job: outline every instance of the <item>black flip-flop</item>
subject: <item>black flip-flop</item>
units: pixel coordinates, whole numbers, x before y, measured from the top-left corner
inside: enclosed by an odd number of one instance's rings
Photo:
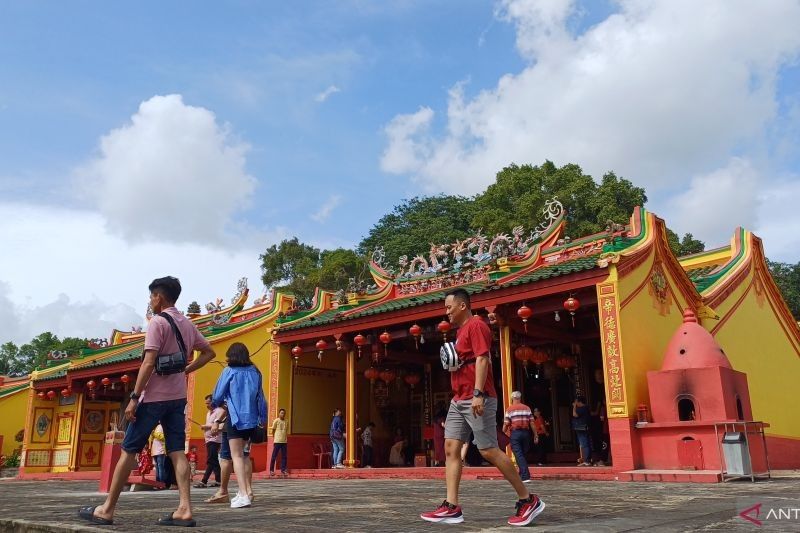
[[[158,519],[157,524],[161,526],[191,527],[195,527],[197,522],[193,519],[188,520],[178,519],[174,518],[173,513],[168,513],[163,517]]]
[[[113,520],[111,520],[100,517],[94,515],[94,511],[96,508],[96,506],[87,506],[79,509],[78,514],[79,517],[91,523],[101,525],[113,525]]]

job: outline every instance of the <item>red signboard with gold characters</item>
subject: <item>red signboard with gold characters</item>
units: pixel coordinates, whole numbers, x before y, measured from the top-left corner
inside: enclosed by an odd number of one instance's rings
[[[606,390],[609,418],[628,416],[624,383],[624,374],[620,341],[618,297],[614,284],[605,284],[598,287],[601,335],[606,377]]]

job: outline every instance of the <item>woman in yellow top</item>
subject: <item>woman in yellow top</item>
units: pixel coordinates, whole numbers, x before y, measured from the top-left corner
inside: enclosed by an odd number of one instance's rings
[[[284,477],[288,477],[287,466],[287,424],[285,418],[286,413],[284,409],[280,409],[278,415],[272,424],[273,442],[273,450],[269,466],[269,475],[274,476],[275,463],[279,452],[281,455],[281,473]]]
[[[158,424],[151,434],[152,443],[151,444],[151,452],[156,468],[156,480],[164,484],[164,488],[170,488],[177,487],[174,470],[171,461],[166,453],[165,442],[165,438],[161,424]]]

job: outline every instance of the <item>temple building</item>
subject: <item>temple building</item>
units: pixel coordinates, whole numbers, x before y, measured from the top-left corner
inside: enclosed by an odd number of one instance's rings
[[[19,411],[26,415],[22,476],[45,473],[96,472],[100,469],[105,433],[110,430],[123,427],[123,413],[141,361],[144,334],[139,327],[130,332],[114,331],[109,342],[97,343],[77,355],[59,354],[50,358],[46,367],[32,372],[25,400]],[[276,318],[291,307],[293,299],[278,292],[272,298],[260,300],[252,307],[244,309],[248,294],[246,280],[242,278],[230,306],[223,307],[221,299],[206,306],[208,313],[188,313],[218,355],[215,360],[189,376],[187,416],[187,448],[196,445],[201,462],[205,463],[205,448],[201,425],[205,423],[206,409],[203,397],[212,392],[224,364],[226,350],[234,341],[247,344],[256,364],[263,373],[268,371],[265,354],[269,349],[269,328]],[[253,452],[258,465],[264,468],[266,448],[262,446]]]
[[[335,293],[317,289],[310,309],[297,309],[291,296],[277,292],[267,301],[246,309],[247,288],[241,285],[230,307],[212,306],[208,314],[190,315],[218,353],[218,359],[190,377],[187,448],[194,443],[202,453],[203,396],[212,390],[231,342],[245,342],[265,378],[270,421],[286,408],[289,425],[289,468],[295,470],[329,466],[325,448],[333,410],[342,408],[346,426],[346,466],[354,468],[361,464],[359,430],[374,421],[375,466],[388,466],[389,450],[396,441],[405,441],[406,463],[419,467],[431,464],[434,417],[451,398],[449,375],[439,364],[439,347],[456,333],[443,313],[445,293],[458,287],[471,294],[473,312],[486,318],[495,334],[491,359],[501,405],[508,405],[512,390],[521,390],[526,404],[539,408],[550,425],[545,467],[532,466],[532,476],[620,480],[649,479],[647,471],[698,471],[693,479],[662,473],[661,480],[717,481],[725,469],[708,444],[700,451],[688,441],[707,442],[709,424],[738,421],[762,422],[770,468],[800,468],[800,413],[785,406],[787,393],[800,378],[800,331],[769,273],[759,237],[738,228],[728,246],[677,259],[668,244],[664,220],[638,207],[627,225],[610,224],[602,233],[576,238],[565,235],[565,213],[558,200],[548,201],[542,222],[532,231],[517,227],[508,235],[476,235],[455,243],[430,245],[427,251],[390,268],[380,248],[371,255],[371,284],[352,283],[349,290]],[[126,394],[136,375],[144,334],[115,331],[107,346],[99,346],[32,373],[27,396],[23,472],[96,471],[104,432],[119,422]],[[582,395],[601,424],[595,428],[603,466],[576,468],[577,443],[570,425],[572,401]],[[707,356],[698,357],[699,371],[730,377],[715,400],[672,375],[682,371],[680,350],[707,351],[709,338],[725,355],[715,367]],[[667,396],[652,389],[653,372],[670,374],[675,389]],[[271,442],[253,447],[257,470],[263,470]],[[689,336],[702,346],[680,344],[681,328],[700,328]],[[717,409],[712,404],[729,400],[735,408]],[[693,401],[695,418],[690,418],[686,400]]]

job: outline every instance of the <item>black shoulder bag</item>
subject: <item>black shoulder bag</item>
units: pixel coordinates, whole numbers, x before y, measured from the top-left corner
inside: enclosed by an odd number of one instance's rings
[[[172,317],[165,312],[157,314],[168,321],[177,340],[179,351],[174,353],[166,354],[158,354],[156,358],[155,371],[158,375],[169,375],[184,372],[187,365],[187,351],[181,335]]]

